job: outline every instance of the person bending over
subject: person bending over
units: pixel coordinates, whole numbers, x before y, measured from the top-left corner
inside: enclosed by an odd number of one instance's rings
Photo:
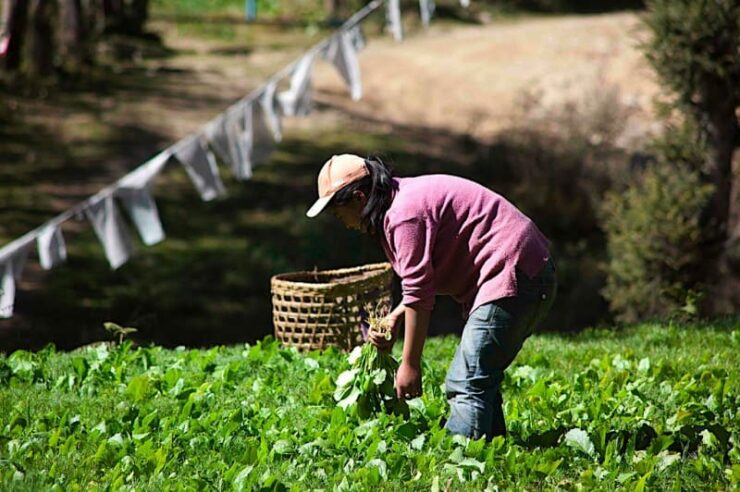
[[[502,196],[471,180],[444,174],[423,175],[415,177],[395,177],[390,168],[377,156],[366,159],[350,154],[332,156],[322,167],[318,176],[318,199],[306,214],[313,218],[326,208],[349,228],[357,229],[380,243],[394,270],[401,280],[402,300],[385,319],[394,333],[390,341],[371,331],[368,340],[382,350],[389,350],[396,339],[400,322],[405,324],[403,355],[396,377],[397,397],[407,399],[418,397],[422,391],[421,356],[436,295],[449,295],[462,305],[467,320],[453,360],[446,375],[445,386],[451,412],[445,424],[448,431],[476,439],[484,436],[489,439],[506,433],[501,387],[504,373],[536,326],[550,310],[557,288],[555,267],[549,251],[549,242],[532,221]]]

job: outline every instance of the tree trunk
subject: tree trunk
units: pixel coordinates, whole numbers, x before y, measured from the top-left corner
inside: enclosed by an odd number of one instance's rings
[[[704,123],[709,145],[707,160],[705,164],[705,172],[714,187],[714,191],[705,215],[707,219],[704,224],[707,266],[705,282],[710,288],[711,295],[708,301],[709,311],[715,315],[734,313],[740,306],[740,279],[738,279],[740,255],[735,219],[737,212],[733,206],[733,198],[739,196],[737,190],[733,190],[733,161],[738,155],[738,143],[740,139],[740,128],[736,114],[736,109],[740,102],[736,100],[731,82],[714,77],[705,82],[701,112],[704,116]]]
[[[53,55],[54,53],[52,21],[54,7],[53,3],[48,0],[32,0],[30,11],[29,49],[28,64],[28,73],[33,77],[41,77],[49,75],[52,71],[53,65]]]
[[[103,10],[103,29],[104,33],[111,33],[120,32],[122,27],[122,22],[124,18],[123,0],[102,0]]]
[[[145,24],[148,19],[148,12],[149,0],[128,0],[126,19],[126,30],[129,34],[140,35],[144,33]]]
[[[0,66],[3,71],[8,72],[12,72],[17,71],[20,67],[22,55],[22,50],[27,21],[27,14],[28,4],[27,0],[3,0],[3,9],[0,30]]]
[[[82,14],[82,8],[80,0],[60,0],[60,38],[62,46],[62,50],[65,62],[71,65],[74,70],[87,61],[85,41],[85,29]]]
[[[83,26],[83,30],[87,38],[93,40],[102,32],[104,25],[104,13],[102,0],[81,0]]]
[[[719,255],[729,233],[730,203],[732,192],[732,166],[733,154],[740,138],[740,131],[736,114],[737,102],[734,96],[734,88],[730,86],[730,81],[714,77],[704,83],[703,105],[702,112],[704,116],[709,148],[708,156],[704,170],[715,188],[709,211],[708,235],[709,245],[720,249],[711,248]]]
[[[340,0],[325,0],[325,6],[327,18],[330,22],[339,19]]]

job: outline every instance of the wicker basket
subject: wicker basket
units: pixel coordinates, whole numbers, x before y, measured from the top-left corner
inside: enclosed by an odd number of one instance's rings
[[[330,345],[349,350],[362,342],[362,316],[379,306],[390,308],[392,271],[389,263],[378,263],[358,267],[324,271],[284,273],[272,277],[271,284],[275,336],[284,345],[296,347],[300,350],[324,349]]]

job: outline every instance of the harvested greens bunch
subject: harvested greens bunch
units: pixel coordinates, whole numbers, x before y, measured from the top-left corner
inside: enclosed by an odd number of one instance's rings
[[[367,418],[378,412],[382,411],[404,415],[408,413],[408,407],[405,401],[397,399],[394,384],[395,375],[399,365],[393,356],[387,352],[381,352],[373,345],[368,342],[363,345],[355,347],[348,358],[351,368],[338,375],[334,397],[340,407],[349,412],[355,412],[361,418]],[[385,332],[386,338],[390,340],[392,336],[391,329],[382,322],[382,318],[378,316],[371,316],[369,320],[370,330]]]

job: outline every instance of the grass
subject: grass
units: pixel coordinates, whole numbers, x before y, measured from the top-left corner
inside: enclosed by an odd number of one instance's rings
[[[455,336],[429,339],[425,351],[424,396],[413,404],[410,419],[385,415],[364,422],[343,413],[333,402],[334,379],[347,365],[345,355],[332,350],[301,355],[270,342],[197,350],[99,345],[61,354],[50,348],[36,354],[18,352],[0,360],[0,488],[16,490],[200,490],[204,488],[246,490],[379,489],[384,490],[503,490],[597,489],[606,490],[718,490],[736,488],[740,479],[738,409],[740,401],[739,322],[730,320],[724,323],[685,326],[649,324],[618,330],[590,330],[575,336],[537,335],[529,339],[505,378],[504,391],[509,437],[489,444],[447,437],[440,426],[447,409],[441,385],[458,340]],[[576,441],[567,432],[576,428],[585,432],[589,441]]]

